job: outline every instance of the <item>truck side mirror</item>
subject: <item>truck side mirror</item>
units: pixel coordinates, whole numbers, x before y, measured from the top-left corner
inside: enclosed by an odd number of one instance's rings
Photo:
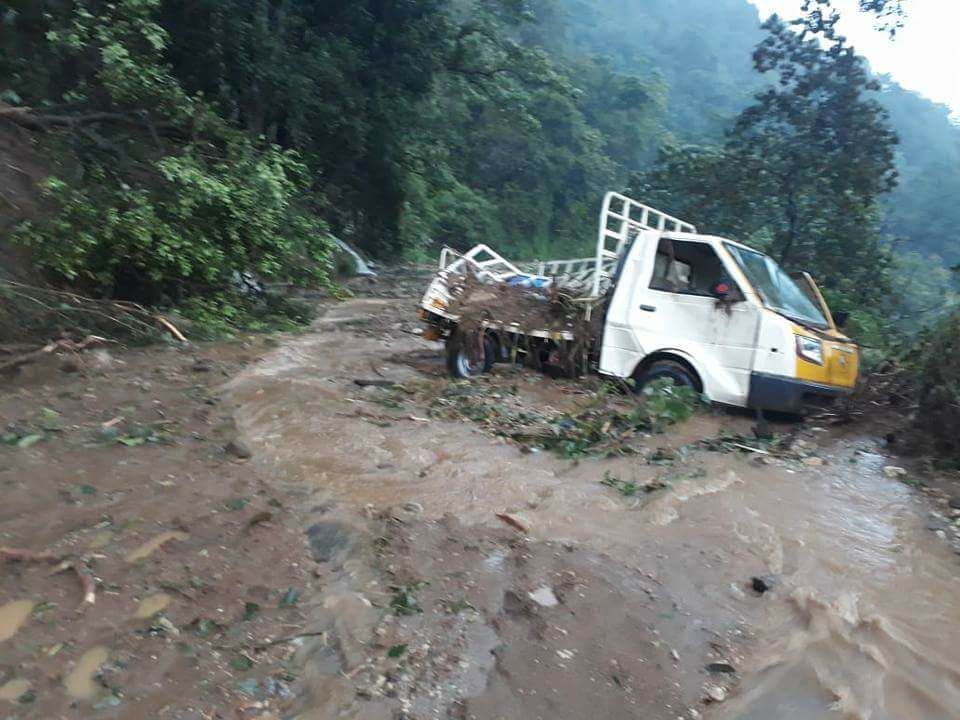
[[[837,311],[832,313],[835,326],[839,329],[845,327],[849,319],[849,311]]]
[[[735,288],[732,282],[725,279],[721,279],[713,283],[710,287],[710,294],[719,300],[725,301],[731,298],[731,296],[735,294]]]

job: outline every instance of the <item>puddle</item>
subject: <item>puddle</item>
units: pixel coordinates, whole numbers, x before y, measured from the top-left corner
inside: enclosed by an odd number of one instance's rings
[[[189,536],[185,533],[180,531],[167,531],[159,535],[144,543],[126,555],[124,560],[128,563],[132,563],[148,557],[163,546],[164,544],[173,540],[184,540]]]
[[[102,688],[96,681],[95,677],[100,667],[108,661],[109,651],[106,647],[99,646],[91,649],[84,653],[77,662],[73,669],[66,677],[64,681],[66,692],[72,697],[79,700],[90,700],[96,697]]]
[[[150,618],[162,611],[169,605],[172,599],[168,594],[160,593],[145,598],[140,602],[136,611],[134,617],[138,619],[145,619]]]
[[[15,702],[25,693],[30,689],[30,682],[25,679],[13,679],[0,687],[0,701]]]
[[[14,637],[24,623],[29,617],[35,605],[34,601],[24,600],[10,602],[0,606],[0,642],[6,641]]]

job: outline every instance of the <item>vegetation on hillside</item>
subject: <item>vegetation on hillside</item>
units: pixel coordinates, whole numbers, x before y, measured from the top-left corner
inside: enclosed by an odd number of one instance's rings
[[[516,257],[582,254],[590,247],[597,199],[606,188],[630,185],[635,193],[701,225],[764,246],[788,266],[816,273],[834,302],[855,311],[855,331],[870,344],[883,344],[896,319],[930,320],[955,301],[954,280],[935,255],[955,259],[959,206],[948,197],[960,180],[960,135],[938,108],[870,74],[866,64],[833,32],[837,17],[828,0],[810,0],[807,17],[791,25],[774,18],[759,28],[745,0],[634,3],[579,0],[418,0],[409,3],[206,0],[9,0],[0,6],[4,39],[0,46],[3,116],[41,137],[56,170],[42,186],[53,215],[16,232],[42,268],[85,293],[165,304],[202,304],[229,317],[238,301],[238,276],[323,285],[330,276],[330,230],[381,258],[418,257],[444,243],[462,247],[487,240]],[[864,0],[861,6],[896,29],[900,2]]]

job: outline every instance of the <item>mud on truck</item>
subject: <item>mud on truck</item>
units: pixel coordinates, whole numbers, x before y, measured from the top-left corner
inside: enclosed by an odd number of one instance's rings
[[[603,199],[595,256],[587,258],[553,260],[531,264],[512,263],[483,243],[462,254],[449,247],[442,249],[438,269],[421,300],[420,317],[427,325],[425,338],[446,341],[447,367],[455,378],[469,378],[487,371],[497,362],[523,362],[537,367],[556,366],[572,374],[595,373],[631,381],[635,390],[660,377],[695,389],[717,404],[798,413],[809,399],[840,396],[851,392],[858,378],[858,346],[841,332],[844,318],[832,314],[812,278],[806,273],[787,274],[772,258],[739,242],[698,232],[695,226],[612,191]]]

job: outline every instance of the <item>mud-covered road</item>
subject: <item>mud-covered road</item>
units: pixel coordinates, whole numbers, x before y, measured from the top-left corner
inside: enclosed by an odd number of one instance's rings
[[[482,420],[443,420],[423,399],[447,385],[439,346],[417,337],[414,300],[362,298],[330,306],[309,331],[275,340],[260,338],[192,351],[154,350],[105,356],[102,363],[19,379],[0,403],[8,444],[0,450],[0,547],[7,546],[0,583],[0,717],[85,718],[522,719],[643,718],[936,720],[960,717],[960,564],[952,548],[960,514],[912,487],[920,477],[888,469],[903,464],[857,427],[779,426],[777,432],[793,435],[791,452],[710,452],[699,442],[726,433],[750,433],[751,418],[712,410],[646,439],[640,456],[571,460],[492,435]],[[484,386],[513,405],[569,411],[585,400],[576,383],[499,367]],[[79,606],[84,573],[93,578],[97,604]],[[10,548],[50,554],[58,566],[10,555]]]
[[[316,601],[315,622],[330,633],[319,647],[312,693],[301,704],[305,717],[458,717],[481,718],[688,717],[808,719],[833,716],[887,720],[960,718],[960,564],[946,543],[929,530],[928,506],[910,486],[882,471],[892,462],[871,438],[839,437],[813,424],[801,433],[806,460],[689,450],[667,463],[628,458],[572,462],[544,453],[523,453],[513,444],[481,433],[474,423],[433,421],[416,407],[391,407],[380,388],[358,388],[352,379],[383,377],[398,383],[443,382],[439,348],[408,333],[411,312],[394,301],[358,300],[332,309],[309,334],[280,347],[229,385],[239,427],[254,449],[259,471],[310,494],[319,551],[335,557],[330,582]],[[688,447],[694,440],[750,426],[744,417],[720,413],[697,418],[649,441],[651,447]],[[568,383],[526,374],[508,382],[532,405],[569,402]],[[669,486],[642,498],[626,497],[600,482],[606,476]],[[755,576],[767,577],[772,588],[761,595],[750,586]],[[397,595],[417,607],[409,613],[396,612]]]

